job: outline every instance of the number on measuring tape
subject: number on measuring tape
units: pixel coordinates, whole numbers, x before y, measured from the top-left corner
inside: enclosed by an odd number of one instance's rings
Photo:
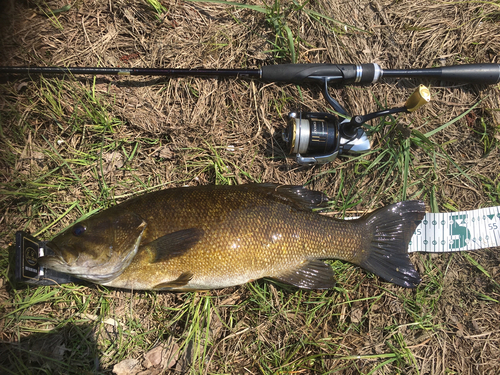
[[[500,246],[500,207],[491,207],[482,209],[450,213],[428,213],[417,228],[410,243],[409,252],[436,252],[467,251]]]

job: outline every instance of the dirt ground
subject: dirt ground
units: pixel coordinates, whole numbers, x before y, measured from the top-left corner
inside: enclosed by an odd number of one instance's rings
[[[404,290],[350,265],[333,262],[339,287],[328,291],[303,291],[261,280],[244,286],[199,293],[157,293],[120,291],[87,284],[35,288],[14,283],[12,272],[12,245],[16,230],[27,230],[47,240],[83,215],[149,189],[188,185],[263,182],[303,185],[325,192],[332,200],[334,214],[359,214],[405,198],[425,200],[429,211],[449,212],[500,205],[500,85],[469,85],[431,80],[387,79],[373,85],[332,87],[330,93],[350,114],[364,114],[401,105],[421,82],[431,88],[432,102],[415,112],[369,123],[374,152],[353,160],[341,158],[323,166],[303,167],[290,158],[281,134],[291,110],[322,112],[330,110],[318,86],[269,83],[245,79],[168,78],[152,77],[1,75],[0,80],[0,243],[1,247],[0,312],[1,367],[8,373],[116,373],[128,374],[195,373],[497,374],[500,363],[500,248],[492,248],[468,253],[411,255],[424,280],[416,290]],[[500,63],[500,2],[456,1],[317,0],[306,2],[279,0],[274,2],[246,1],[246,6],[176,0],[161,0],[157,11],[148,0],[78,0],[70,4],[63,0],[4,1],[0,18],[0,65],[5,66],[48,66],[252,69],[279,63],[376,63],[387,69],[421,68],[470,63]],[[418,137],[446,124],[444,128],[425,141]]]

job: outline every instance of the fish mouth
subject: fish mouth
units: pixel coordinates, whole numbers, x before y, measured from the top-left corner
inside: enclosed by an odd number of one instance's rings
[[[60,256],[54,255],[46,255],[39,258],[38,262],[41,267],[48,268],[58,271],[62,272],[66,272],[69,270],[69,266]]]
[[[45,255],[39,258],[38,262],[41,267],[48,268],[58,271],[63,272],[68,272],[70,267],[68,263],[64,260],[58,247],[55,243],[50,241],[46,243],[46,251]]]
[[[115,254],[110,253],[110,259],[100,259],[104,257],[98,257],[94,259],[92,254],[90,255],[79,249],[78,244],[64,243],[62,249],[52,241],[46,243],[46,254],[38,259],[40,266],[71,275],[78,278],[95,283],[103,284],[111,281],[121,275],[126,268],[130,265],[138,250],[144,229],[142,227],[142,231],[129,251]]]
[[[71,266],[58,255],[46,255],[38,259],[39,265],[42,267],[74,276],[74,277],[92,282],[102,283],[107,282],[113,280],[117,276],[116,271],[108,274],[101,274],[97,271],[93,273],[92,271],[92,267],[79,267]]]
[[[46,252],[50,254],[48,255],[53,255],[49,253],[60,254],[61,254],[61,252],[58,246],[52,241],[49,241],[45,244],[48,251]]]
[[[79,255],[72,261],[68,262],[63,255],[65,253],[77,253],[69,243],[64,245],[64,253],[54,242],[50,241],[46,243],[46,254],[38,259],[39,265],[45,268],[71,275],[77,278],[95,283],[102,284],[111,281],[120,275],[123,271],[130,263],[137,252],[141,236],[139,238],[134,246],[133,250],[122,258],[114,262],[109,261],[97,263],[91,260],[87,261],[81,260]]]

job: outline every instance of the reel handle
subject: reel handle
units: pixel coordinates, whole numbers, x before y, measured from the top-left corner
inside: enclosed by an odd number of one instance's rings
[[[370,114],[364,115],[353,116],[350,122],[346,122],[341,131],[346,138],[351,138],[355,136],[359,128],[366,122],[375,118],[402,112],[413,112],[430,101],[430,92],[428,88],[421,84],[407,100],[404,106],[375,112]]]

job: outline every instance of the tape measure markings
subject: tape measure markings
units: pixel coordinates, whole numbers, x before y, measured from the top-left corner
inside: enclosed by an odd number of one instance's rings
[[[470,211],[466,211],[443,213],[427,213],[421,223],[417,228],[410,243],[408,252],[441,252],[468,251],[500,246],[500,207],[489,207]]]
[[[441,213],[426,213],[422,221],[415,231],[410,242],[408,252],[431,252],[436,253],[445,252],[468,251],[476,250],[493,247],[500,247],[500,206],[496,206],[476,210]],[[346,220],[355,219],[360,217],[345,217]]]

